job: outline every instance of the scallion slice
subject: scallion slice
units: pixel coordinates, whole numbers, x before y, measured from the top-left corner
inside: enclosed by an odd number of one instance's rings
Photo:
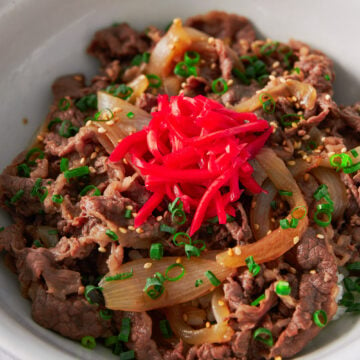
[[[267,113],[271,114],[275,112],[276,104],[275,100],[273,98],[270,94],[266,93],[261,93],[259,96],[259,100],[262,106],[264,112]]]
[[[147,74],[146,76],[149,81],[149,87],[155,88],[159,88],[162,84],[160,77],[154,74]]]
[[[177,281],[181,279],[184,276],[185,272],[185,268],[182,264],[178,263],[174,263],[167,268],[165,272],[165,279],[169,281]],[[178,275],[174,277],[170,277],[169,273],[175,268],[179,268],[181,269],[181,273]]]
[[[282,196],[293,196],[293,193],[290,191],[283,190],[279,190],[279,194]]]
[[[169,320],[163,319],[165,320],[160,320],[159,325],[160,330],[164,338],[168,339],[172,337],[173,335],[172,330],[168,321]]]
[[[94,116],[93,121],[102,122],[106,122],[111,120],[114,118],[114,114],[111,109],[107,108],[104,108],[96,113]]]
[[[290,224],[288,220],[289,219],[281,219],[279,222],[280,226],[282,229],[286,229],[290,228]]]
[[[79,128],[73,125],[70,120],[63,120],[59,129],[59,135],[63,137],[68,138],[73,136],[77,134],[79,130]]]
[[[43,159],[45,155],[43,151],[40,149],[36,147],[29,150],[25,157],[25,161],[30,165],[34,165],[36,164],[35,160],[38,159]],[[35,154],[35,158],[34,156]]]
[[[326,326],[327,322],[327,315],[325,311],[323,310],[317,310],[313,315],[313,320],[316,325],[321,328]]]
[[[109,229],[107,229],[105,233],[112,241],[118,241],[118,239],[119,239],[117,234],[113,231]]]
[[[62,203],[64,199],[62,195],[60,194],[54,194],[52,197],[52,201],[55,203],[60,204]]]
[[[63,121],[59,118],[57,117],[55,118],[49,122],[48,126],[47,127],[49,131],[50,131],[52,127],[56,124],[60,123]]]
[[[31,173],[29,166],[26,164],[25,163],[17,165],[17,172],[18,176],[23,177],[29,178],[30,176],[30,171]]]
[[[251,306],[255,306],[259,305],[260,302],[265,299],[265,294],[263,294],[261,295],[250,304]]]
[[[63,172],[64,172],[69,169],[69,159],[67,158],[61,158],[60,163],[60,171]]]
[[[94,337],[92,336],[83,336],[81,340],[81,345],[86,348],[91,350],[95,348],[96,346],[96,341]]]
[[[203,284],[203,280],[201,279],[197,279],[195,282],[195,287],[198,287]]]
[[[132,267],[130,272],[128,272],[120,273],[113,276],[111,276],[105,277],[105,281],[109,282],[110,281],[124,280],[127,279],[131,278],[133,275],[133,270]]]
[[[200,59],[200,54],[198,52],[194,51],[186,51],[184,56],[184,60],[187,65],[194,65],[198,63]]]
[[[190,244],[185,244],[185,252],[188,258],[190,259],[191,256],[195,256],[199,257],[201,254],[201,250],[195,246]]]
[[[16,203],[18,201],[22,198],[24,194],[24,190],[21,189],[17,191],[14,196],[11,197],[10,202],[12,204]]]
[[[61,98],[58,103],[58,106],[59,110],[64,111],[68,110],[71,105],[71,101],[69,99],[65,98]]]
[[[159,230],[162,232],[166,232],[171,234],[175,234],[176,230],[176,229],[172,227],[165,224],[160,224]]]
[[[101,319],[106,320],[111,320],[113,316],[113,311],[109,309],[101,309],[99,313],[99,314],[101,318]]]
[[[130,350],[120,353],[120,355],[119,360],[131,360],[135,359],[135,354],[134,350]]]
[[[130,112],[132,111],[128,112],[126,116],[130,119],[133,119],[135,115],[134,112]]]
[[[221,78],[217,78],[219,79],[216,79],[212,82],[211,87],[213,92],[219,95],[222,95],[228,91],[228,85],[225,79]]]
[[[84,176],[89,174],[90,172],[89,167],[87,166],[83,166],[81,167],[75,168],[73,169],[64,171],[64,177],[68,180],[72,178],[74,178]]]
[[[205,272],[205,276],[208,278],[212,285],[216,287],[220,285],[221,283],[221,281],[209,270]]]
[[[127,219],[131,219],[132,215],[132,210],[128,209],[126,209],[124,214],[124,218]]]
[[[186,221],[186,216],[184,211],[178,208],[174,210],[171,215],[171,218],[174,223],[178,225],[183,225]]]
[[[86,185],[80,192],[80,196],[86,196],[84,195],[95,196],[100,196],[101,194],[100,190],[94,185]],[[87,194],[92,191],[93,191],[92,194]]]
[[[155,276],[151,278],[147,278],[144,290],[149,297],[154,300],[160,297],[164,291],[165,289],[163,283],[164,282],[162,278],[161,279],[155,275]]]
[[[150,258],[155,260],[159,260],[163,257],[164,249],[162,244],[160,243],[153,243],[150,248]]]
[[[255,262],[253,256],[250,256],[245,259],[245,263],[246,263],[250,273],[253,275],[251,276],[256,276],[260,271],[261,269],[259,265]]]
[[[354,262],[346,265],[346,268],[351,271],[359,271],[360,269],[360,261],[356,261],[358,262]]]
[[[132,319],[124,317],[126,318],[122,318],[121,328],[120,332],[118,336],[118,340],[124,342],[128,342],[129,340],[130,333],[131,329],[131,320]]]
[[[290,294],[291,292],[291,288],[289,284],[289,282],[280,280],[282,281],[278,281],[275,288],[275,292],[279,295],[286,296]]]
[[[269,346],[269,347],[273,346],[273,337],[271,331],[265,328],[259,328],[254,332],[253,337],[254,339],[263,343]]]
[[[317,225],[321,226],[322,227],[326,227],[331,223],[332,219],[332,213],[328,210],[317,210],[314,215],[314,218],[313,218]]]
[[[81,111],[83,112],[88,110],[91,109],[97,109],[98,105],[97,100],[97,95],[95,94],[89,94],[87,95],[86,95],[75,102],[75,106]]]
[[[173,237],[173,243],[177,246],[179,246],[187,244],[185,241],[188,240],[188,243],[191,244],[192,242],[192,240],[188,233],[182,232],[177,232]],[[184,239],[184,241],[178,242],[177,241],[177,240],[179,237]]]

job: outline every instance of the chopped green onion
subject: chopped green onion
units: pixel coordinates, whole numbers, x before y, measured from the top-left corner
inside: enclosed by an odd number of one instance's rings
[[[348,278],[343,279],[344,285],[347,291],[352,292],[350,291],[355,291],[355,283],[352,279]]]
[[[194,51],[187,51],[184,56],[184,60],[187,65],[194,65],[198,63],[200,59],[200,54],[198,52]]]
[[[304,206],[297,206],[292,210],[290,214],[294,219],[301,220],[307,215],[307,208]],[[299,217],[297,214],[298,210],[299,211],[302,210],[303,210],[303,212]]]
[[[266,93],[261,93],[259,96],[259,100],[262,106],[264,112],[267,113],[271,114],[275,112],[276,104],[275,100],[273,98],[270,94]],[[265,100],[263,99],[265,96]]]
[[[68,170],[69,166],[69,159],[67,158],[61,158],[60,165],[60,171],[62,172],[66,172],[64,171]]]
[[[33,245],[37,248],[44,247],[44,245],[40,242],[41,241],[37,239],[33,241]]]
[[[221,281],[209,270],[205,272],[205,276],[208,278],[212,285],[216,287],[220,285],[221,283]]]
[[[93,196],[100,196],[101,194],[100,190],[94,185],[86,185],[80,192],[80,196],[84,196],[88,194],[90,191],[94,190],[94,192],[90,195]]]
[[[353,157],[356,158],[358,156],[358,152],[354,149],[353,149],[350,151]]]
[[[360,162],[357,163],[353,165],[348,167],[344,167],[343,170],[343,172],[349,174],[349,173],[353,173],[359,170],[360,170]]]
[[[291,49],[288,53],[284,54],[284,60],[283,58],[286,68],[289,69],[290,67],[289,56],[290,58],[293,54],[293,52]]]
[[[192,75],[195,76],[197,76],[197,71],[195,67],[187,65],[185,62],[180,62],[175,66],[174,70],[174,74],[180,76],[180,77],[184,77],[186,78]]]
[[[149,81],[149,87],[155,88],[159,88],[162,84],[160,77],[154,74],[147,74],[146,76]]]
[[[86,348],[91,350],[95,348],[96,346],[96,341],[94,337],[90,336],[83,336],[81,340],[81,345]]]
[[[184,211],[180,209],[174,209],[176,210],[172,212],[171,218],[174,223],[178,225],[183,225],[186,221],[186,216]]]
[[[296,228],[299,222],[299,220],[295,218],[292,218],[290,222],[290,228]]]
[[[219,95],[222,95],[228,91],[228,85],[225,79],[221,78],[215,79],[212,83],[211,87],[213,92]]]
[[[214,224],[218,224],[219,222],[218,216],[217,216],[207,219],[207,222]],[[237,219],[236,218],[228,214],[226,214],[226,222],[229,223],[233,222]]]
[[[191,256],[195,256],[199,257],[201,254],[201,250],[195,246],[190,244],[185,244],[185,252],[189,260]]]
[[[168,205],[168,209],[172,214],[175,210],[179,209],[182,210],[183,208],[183,204],[181,200],[180,201],[180,197],[177,197],[173,202]]]
[[[176,230],[176,229],[165,224],[160,224],[159,230],[162,232],[166,232],[171,234],[175,234]]]
[[[64,111],[68,110],[71,104],[71,101],[70,100],[65,98],[61,98],[58,103],[58,106],[59,110]]]
[[[354,304],[354,295],[350,292],[345,292],[342,297],[340,301],[340,305],[344,306],[349,307]]]
[[[279,190],[279,194],[282,196],[293,196],[293,193],[290,191],[283,190]]]
[[[42,182],[42,178],[38,178],[35,183],[31,191],[31,196],[37,196],[42,203],[48,195],[48,191],[46,187],[45,186],[41,186]]]
[[[167,268],[165,272],[165,279],[169,281],[177,281],[179,280],[184,276],[185,272],[185,268],[182,264],[178,263],[174,263]],[[169,274],[169,272],[173,270],[175,268],[179,268],[181,269],[181,273],[178,275],[174,277],[170,277]]]
[[[252,306],[257,306],[261,301],[265,299],[265,294],[263,294],[261,295],[250,304]]]
[[[160,243],[154,243],[151,245],[150,252],[150,258],[155,260],[159,260],[163,257],[164,249],[162,244]]]
[[[129,340],[130,333],[131,329],[131,320],[132,319],[124,317],[126,318],[122,318],[121,328],[118,338],[119,341],[128,342]]]
[[[317,310],[313,315],[313,320],[314,322],[317,326],[322,328],[323,327],[327,324],[327,315],[325,311],[323,310]]]
[[[360,270],[360,261],[356,261],[358,262],[351,263],[346,265],[346,268],[351,271],[354,270]]]
[[[280,122],[284,127],[288,127],[292,126],[293,123],[297,123],[302,119],[304,118],[303,115],[301,115],[294,113],[290,113],[292,114],[285,114],[280,117]],[[286,121],[285,119],[289,120],[291,121]],[[294,118],[293,120],[291,119]]]
[[[314,215],[314,220],[318,226],[324,227],[328,226],[331,222],[332,218],[332,215],[330,211],[328,210],[317,210]],[[324,216],[325,214],[325,219],[323,220],[320,218],[319,217],[320,215],[323,219]]]
[[[197,279],[195,282],[195,287],[198,287],[203,284],[203,280],[201,279]]]
[[[68,138],[74,136],[79,130],[80,129],[74,126],[73,125],[70,120],[63,120],[59,129],[59,135],[63,137]]]
[[[253,275],[251,276],[256,276],[260,271],[261,269],[259,265],[255,262],[253,256],[250,256],[245,259],[245,263],[246,263],[250,273]]]
[[[289,219],[281,219],[279,222],[280,226],[282,229],[286,229],[290,228],[290,224],[288,220]]]
[[[358,314],[360,313],[360,303],[355,303],[353,304],[347,308],[346,312],[352,312]]]
[[[116,344],[117,342],[118,344],[118,336],[112,335],[114,336],[112,336],[105,338],[105,340],[104,344],[106,347],[110,347]]]
[[[285,281],[278,281],[276,285],[275,292],[279,295],[286,296],[290,294],[291,292],[291,288],[289,284],[289,282]]]
[[[129,350],[125,352],[121,352],[119,360],[130,360],[135,359],[135,354],[134,350]]]
[[[313,195],[314,198],[319,201],[320,200],[325,197],[329,195],[328,190],[328,189],[327,185],[323,184],[316,189],[316,190]]]
[[[324,77],[325,80],[330,81],[330,76],[327,74],[325,74]]]
[[[97,100],[97,95],[95,94],[90,94],[83,97],[76,101],[75,105],[79,110],[83,112],[90,109],[97,109],[98,105]]]
[[[118,235],[113,231],[109,229],[107,229],[105,233],[112,241],[118,241]]]
[[[307,143],[306,148],[306,150],[310,152],[316,150],[316,149],[318,146],[316,142],[311,140]]]
[[[97,302],[99,295],[99,290],[101,293],[102,288],[94,286],[95,285],[87,285],[85,288],[84,296],[85,298],[89,303],[90,304],[98,304]]]
[[[112,95],[119,97],[124,100],[126,100],[133,94],[133,90],[132,88],[125,85],[126,84],[122,84],[118,86],[114,85],[110,85],[104,90]]]
[[[297,72],[295,73],[300,74],[300,68],[299,67],[295,67],[293,70],[293,72]]]
[[[130,119],[133,119],[135,115],[134,113],[130,111],[131,112],[128,112],[126,116]]]
[[[124,214],[124,218],[127,219],[131,219],[132,215],[132,210],[128,209],[126,209]]]
[[[265,328],[259,328],[254,332],[253,337],[254,339],[263,343],[269,346],[269,347],[273,346],[273,337],[271,331]]]
[[[45,155],[43,151],[40,149],[36,147],[28,151],[28,152],[25,157],[25,161],[30,165],[34,165],[36,164],[35,160],[38,159],[43,159]],[[37,156],[33,157],[34,154],[37,154]],[[30,161],[30,158],[32,158],[34,159]]]
[[[109,108],[105,108],[97,112],[94,116],[94,117],[93,121],[104,122],[106,122],[112,120],[114,117],[114,113]]]
[[[146,283],[144,290],[149,297],[154,300],[160,297],[164,291],[165,289],[163,285],[164,280],[155,275],[155,276],[151,278],[147,278]]]
[[[52,197],[52,201],[55,203],[61,204],[62,203],[64,199],[62,195],[58,194],[54,194]]]
[[[113,311],[109,309],[101,309],[99,313],[100,317],[104,320],[108,320],[112,319],[113,315]]]
[[[267,43],[263,45],[260,49],[260,54],[267,56],[268,56],[275,52],[277,49],[279,45],[279,43],[278,41],[274,41],[274,42]]]
[[[191,238],[187,233],[183,232],[177,232],[173,237],[173,243],[177,246],[185,245],[187,243],[184,241],[178,243],[176,240],[178,237],[187,238],[185,239],[189,240],[189,244],[193,243]]]
[[[160,330],[164,338],[168,339],[172,337],[173,335],[169,322],[165,319],[166,320],[160,320],[159,325]]]
[[[47,125],[48,130],[51,130],[52,126],[54,126],[54,125],[62,122],[63,121],[59,118],[57,117],[55,118],[49,122],[48,127]]]
[[[278,209],[277,208],[277,202],[274,200],[273,199],[270,203],[271,208],[274,210]]]
[[[89,174],[90,172],[89,167],[87,166],[84,166],[80,167],[69,170],[64,171],[64,177],[68,180],[72,178],[81,177]]]
[[[206,244],[204,240],[199,240],[201,239],[193,241],[194,246],[195,245],[197,244],[201,244],[203,245],[199,248],[197,247],[200,251],[204,251],[206,247]]]
[[[251,82],[250,81],[247,77],[245,72],[243,72],[236,68],[233,68],[232,71],[233,75],[240,79],[245,85],[250,85]]]
[[[118,341],[118,343],[117,341],[114,347],[113,345],[112,353],[117,356],[120,356],[124,351],[123,343]]]
[[[352,164],[352,160],[350,156],[344,153],[340,153],[342,154],[333,154],[330,158],[330,165],[336,168],[337,170],[338,171],[346,167],[350,167]]]
[[[317,210],[322,211],[324,211],[332,213],[334,210],[334,208],[333,203],[321,203],[316,206]]]
[[[132,267],[130,272],[128,272],[120,273],[113,276],[111,276],[105,277],[105,281],[109,282],[110,281],[124,280],[127,279],[131,278],[133,275],[133,270]]]
[[[23,177],[29,178],[30,176],[30,169],[28,165],[24,163],[23,164],[19,164],[17,167],[17,172],[18,176]]]

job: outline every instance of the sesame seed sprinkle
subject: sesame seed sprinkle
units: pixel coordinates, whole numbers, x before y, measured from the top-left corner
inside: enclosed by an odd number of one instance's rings
[[[152,263],[149,262],[144,264],[144,269],[150,269],[152,267]]]

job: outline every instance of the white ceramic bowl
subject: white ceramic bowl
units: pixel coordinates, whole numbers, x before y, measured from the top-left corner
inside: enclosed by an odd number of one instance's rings
[[[339,1],[335,0],[304,0],[298,1],[270,0],[230,0],[224,1],[162,0],[0,0],[0,119],[1,123],[0,142],[1,146],[0,167],[6,166],[28,143],[33,133],[43,120],[51,100],[50,86],[54,78],[65,73],[83,72],[89,76],[95,74],[98,65],[96,61],[87,56],[84,50],[95,31],[116,21],[126,21],[140,30],[150,24],[164,26],[174,17],[185,17],[215,9],[222,9],[248,16],[253,22],[261,35],[284,41],[292,37],[307,42],[331,56],[335,61],[337,78],[335,83],[336,99],[342,103],[349,104],[360,99],[360,49],[358,45],[360,3],[356,0]],[[0,279],[0,359],[62,359],[115,359],[107,349],[91,351],[82,348],[79,344],[61,337],[40,327],[31,320],[29,302],[21,297],[16,277],[1,264]],[[297,358],[306,360],[323,359],[340,359],[354,360],[360,358],[359,318],[350,316],[331,323]],[[2,213],[1,223],[8,223],[9,219]],[[22,123],[24,116],[30,120],[27,126]]]

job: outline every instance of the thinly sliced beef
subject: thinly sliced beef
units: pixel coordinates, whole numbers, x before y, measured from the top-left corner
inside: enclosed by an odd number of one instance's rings
[[[18,251],[24,248],[26,244],[26,240],[23,235],[24,227],[22,223],[16,224],[17,223],[10,225],[0,232],[0,251],[5,250],[13,254]]]
[[[82,74],[76,74],[72,75],[68,75],[60,77],[56,79],[52,86],[53,95],[55,100],[58,100],[67,96],[74,98],[79,98],[84,95],[85,79]]]

